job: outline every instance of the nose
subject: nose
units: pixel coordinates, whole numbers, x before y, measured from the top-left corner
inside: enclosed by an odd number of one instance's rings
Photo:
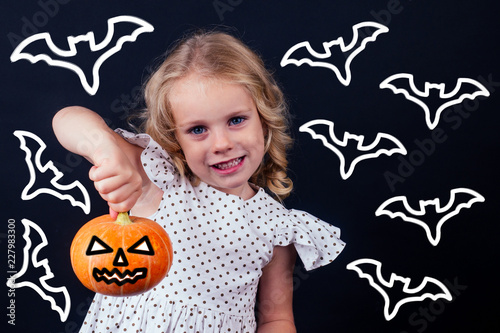
[[[230,134],[227,130],[219,130],[213,132],[213,136],[212,149],[213,153],[224,153],[233,148],[233,141]]]
[[[115,266],[128,266],[129,264],[125,254],[122,248],[119,248],[113,262],[114,267]]]

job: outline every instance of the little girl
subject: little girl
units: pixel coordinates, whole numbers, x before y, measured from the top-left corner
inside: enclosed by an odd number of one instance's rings
[[[162,225],[170,235],[174,251],[174,261],[168,276],[151,291],[132,297],[112,297],[96,294],[80,332],[282,332],[295,332],[292,308],[292,275],[297,251],[308,270],[327,264],[335,259],[343,248],[339,229],[305,212],[286,209],[279,202],[291,192],[292,183],[286,174],[287,162],[285,151],[291,143],[287,125],[287,110],[280,90],[259,57],[240,41],[225,33],[209,32],[193,34],[179,42],[149,80],[144,93],[146,109],[142,114],[144,134],[135,134],[122,130],[112,131],[98,114],[81,107],[69,107],[58,112],[53,121],[54,132],[64,147],[87,158],[93,165],[89,175],[99,193],[109,204],[111,213],[131,210],[132,215],[146,216]]]

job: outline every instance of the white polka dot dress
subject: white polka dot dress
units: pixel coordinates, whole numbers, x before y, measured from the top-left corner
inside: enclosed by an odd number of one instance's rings
[[[81,328],[81,332],[204,332],[256,332],[254,308],[258,284],[264,266],[271,260],[274,246],[285,246],[293,243],[307,270],[313,269],[332,262],[344,248],[339,229],[305,212],[286,209],[261,189],[250,199],[246,201],[236,196],[219,191],[202,182],[194,188],[191,183],[177,173],[165,151],[145,133],[137,135],[121,130],[117,132],[128,140],[145,148],[141,157],[147,176],[165,192],[157,212],[149,217],[164,227],[171,239],[174,252],[173,263],[168,275],[159,285],[144,294],[128,297],[113,297],[96,294]]]

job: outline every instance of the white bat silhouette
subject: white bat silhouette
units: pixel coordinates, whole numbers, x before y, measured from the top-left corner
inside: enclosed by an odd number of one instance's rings
[[[41,156],[46,147],[45,143],[37,136],[30,132],[18,130],[13,133],[20,141],[20,147],[26,154],[25,160],[29,170],[30,180],[21,193],[22,200],[30,200],[43,193],[54,196],[61,200],[66,200],[70,201],[71,205],[79,207],[88,215],[90,212],[90,198],[88,193],[84,186],[79,181],[75,181],[67,185],[60,184],[59,180],[65,175],[55,167],[52,161],[48,161],[45,165],[42,165]],[[44,173],[50,171],[55,174],[54,175],[50,182],[53,188],[38,188],[31,192],[35,184],[38,173]],[[63,193],[73,189],[78,188],[81,192],[83,196],[83,202],[75,199],[72,195]],[[26,143],[26,138],[29,138],[35,141],[39,146],[34,156]]]
[[[25,59],[33,63],[43,60],[50,66],[62,67],[71,70],[77,74],[85,91],[91,95],[95,95],[99,87],[100,81],[99,74],[99,70],[104,61],[114,54],[120,51],[125,42],[134,42],[140,34],[154,31],[154,27],[146,21],[136,17],[124,15],[115,17],[108,20],[108,30],[104,40],[99,43],[95,42],[94,32],[91,31],[83,35],[67,37],[69,49],[67,50],[61,49],[54,44],[50,34],[46,32],[33,35],[22,41],[14,50],[10,58],[11,62],[15,62],[21,59]],[[93,83],[91,85],[82,69],[77,65],[69,61],[54,59],[54,55],[64,58],[69,58],[74,57],[77,53],[77,49],[76,44],[82,42],[88,42],[91,52],[104,51],[95,62],[92,69],[92,75]],[[126,22],[139,26],[133,30],[131,34],[125,35],[119,38],[113,46],[111,43],[115,37],[115,24]],[[54,54],[40,54],[34,55],[24,51],[26,47],[37,41],[41,41]]]
[[[414,223],[424,228],[425,232],[430,243],[434,246],[438,244],[441,238],[441,231],[443,224],[451,218],[459,213],[462,208],[470,208],[475,202],[484,202],[485,198],[475,191],[465,188],[457,188],[450,191],[450,198],[447,204],[442,206],[438,197],[431,200],[419,200],[419,209],[413,209],[408,202],[407,197],[403,196],[397,196],[389,199],[382,203],[375,213],[376,216],[386,215],[392,218],[400,217],[407,222]],[[436,213],[444,215],[439,220],[436,226],[436,233],[434,238],[431,231],[427,223],[421,219],[426,215],[428,206],[434,206]],[[459,196],[461,193],[466,195]]]
[[[308,122],[299,127],[299,131],[311,134],[312,138],[321,140],[323,145],[335,153],[340,158],[340,173],[343,180],[347,179],[351,176],[357,163],[363,160],[378,158],[382,153],[389,156],[396,153],[407,155],[406,149],[398,139],[388,134],[382,133],[378,133],[375,140],[371,143],[367,145],[364,144],[364,136],[352,134],[348,132],[345,132],[342,140],[337,138],[334,132],[334,122],[322,119],[317,119]],[[356,148],[360,153],[357,157],[353,159],[349,166],[346,166],[345,158],[341,149],[346,147],[351,141],[356,141]],[[326,137],[322,134],[318,134],[314,127],[319,125],[326,125],[328,128],[329,137]],[[390,149],[379,148],[380,144],[389,143]]]
[[[336,75],[338,79],[344,86],[348,86],[351,81],[351,72],[350,67],[353,60],[359,53],[365,49],[367,43],[375,41],[380,34],[390,31],[386,26],[375,22],[364,22],[356,24],[352,27],[353,35],[351,42],[347,46],[342,36],[332,41],[323,43],[323,53],[317,52],[313,49],[308,41],[301,42],[291,47],[284,55],[280,63],[281,67],[291,64],[298,66],[303,64],[307,64],[313,67],[322,67],[332,70]],[[350,52],[345,61],[343,68],[345,72],[345,78],[337,66],[325,61],[332,57],[332,46],[339,46],[342,53]],[[367,28],[373,28],[376,30],[369,36],[360,33],[361,29]],[[297,56],[297,51],[304,48],[308,54],[314,58]]]
[[[405,98],[415,103],[421,107],[425,114],[425,120],[429,129],[434,129],[439,123],[441,113],[447,108],[454,105],[459,104],[466,98],[472,100],[479,96],[489,97],[490,93],[482,84],[475,80],[467,78],[459,78],[454,88],[450,92],[445,92],[445,83],[433,83],[425,82],[423,91],[421,91],[415,86],[413,74],[401,73],[387,77],[379,86],[381,89],[388,88],[395,94],[403,94]],[[432,120],[431,111],[424,100],[430,96],[431,89],[437,89],[439,92],[439,97],[446,101],[439,106],[435,112],[434,118]],[[475,89],[471,93],[469,89]]]
[[[26,242],[26,244],[23,250],[23,262],[21,270],[7,280],[7,286],[10,288],[14,288],[29,287],[35,291],[46,301],[50,302],[52,311],[53,310],[57,311],[63,323],[67,320],[71,306],[71,301],[70,296],[66,287],[53,287],[47,284],[47,280],[53,279],[54,275],[51,270],[48,259],[39,259],[39,251],[48,244],[46,236],[42,229],[35,223],[26,219],[21,219],[25,229],[23,236]],[[29,259],[35,268],[41,267],[45,270],[45,274],[38,279],[42,287],[30,281],[20,281],[20,279],[26,272],[30,266]],[[31,232],[33,229],[41,239],[41,243],[32,249]],[[60,293],[63,294],[65,301],[65,306],[59,306],[53,296]]]
[[[368,280],[369,284],[381,294],[384,299],[384,316],[387,321],[393,320],[402,305],[412,302],[420,302],[429,297],[434,301],[441,298],[451,301],[453,297],[444,284],[434,278],[428,277],[424,277],[421,283],[415,288],[410,288],[411,278],[399,276],[392,272],[388,282],[383,277],[381,271],[382,264],[377,260],[366,258],[353,261],[347,265],[347,269],[356,271],[360,278],[364,278]],[[398,281],[398,287],[403,284],[402,290],[407,296],[398,300],[393,305],[386,290],[394,287]],[[371,265],[375,266],[375,276],[365,272],[360,266],[362,265]],[[440,291],[436,293],[436,289]],[[391,306],[393,307],[391,311]]]

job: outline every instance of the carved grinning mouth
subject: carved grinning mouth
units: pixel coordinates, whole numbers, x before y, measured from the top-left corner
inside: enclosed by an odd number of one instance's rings
[[[98,268],[94,268],[92,274],[96,281],[98,282],[102,281],[109,285],[110,284],[114,283],[121,286],[127,283],[134,284],[139,280],[145,278],[147,274],[147,268],[135,268],[132,272],[127,269],[122,274],[116,267],[110,271],[106,268],[99,270]]]

